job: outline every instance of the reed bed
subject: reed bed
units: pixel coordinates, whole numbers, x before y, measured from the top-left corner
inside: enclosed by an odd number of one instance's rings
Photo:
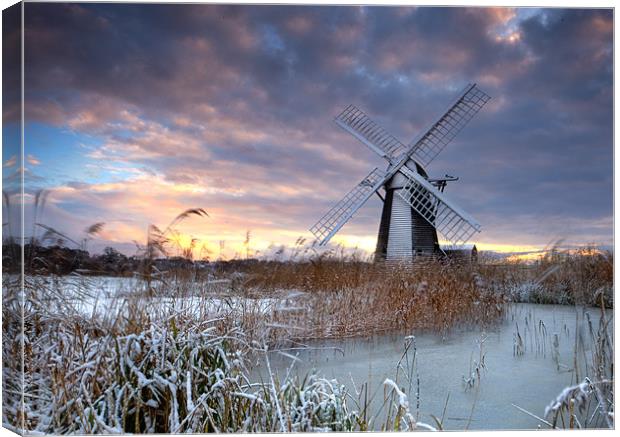
[[[367,386],[362,384],[359,392],[349,393],[341,383],[310,374],[300,380],[289,372],[281,377],[269,371],[267,380],[251,380],[248,366],[260,355],[268,361],[268,351],[301,339],[358,336],[388,331],[445,330],[464,324],[490,325],[502,319],[505,298],[475,265],[435,263],[411,266],[323,261],[279,266],[277,270],[255,263],[250,270],[233,275],[234,290],[213,291],[205,281],[174,276],[135,283],[133,293],[125,290],[113,300],[103,300],[95,293],[88,277],[78,277],[70,293],[59,278],[25,277],[25,294],[17,293],[20,278],[5,276],[3,315],[4,399],[3,422],[14,430],[35,433],[74,433],[267,432],[442,429],[441,418],[433,426],[420,422],[411,394],[415,392],[413,337],[409,338],[394,380],[385,380],[382,408],[369,414]],[[613,427],[613,359],[612,322],[604,299],[600,299],[601,319],[597,329],[585,318],[587,329],[575,345],[575,355],[589,355],[585,367],[574,368],[576,383],[558,394],[545,412],[532,413],[550,427]],[[533,320],[516,332],[523,342],[515,347],[515,355],[526,353],[546,354],[546,342],[553,358],[552,337]],[[479,357],[471,363],[469,388],[479,389],[484,360],[481,347]],[[88,312],[76,307],[76,302],[92,301]]]
[[[481,262],[478,266],[480,275],[486,279],[488,286],[497,292],[504,294],[510,301],[549,304],[580,305],[598,306],[602,303],[608,308],[613,307],[613,252],[592,247],[574,251],[552,249],[536,261],[528,263],[516,261],[507,263]]]
[[[308,338],[333,338],[370,335],[382,332],[410,332],[414,330],[432,330],[443,332],[460,325],[489,325],[498,321],[503,313],[504,296],[492,292],[486,285],[484,280],[470,264],[448,264],[430,260],[414,266],[335,261],[318,259],[307,262],[273,264],[269,263],[257,263],[246,271],[243,287],[244,293],[258,295],[276,293],[280,290],[299,290],[301,295],[295,304],[300,310],[273,315],[278,323],[294,327],[299,337]]]
[[[119,307],[84,314],[73,310],[70,300],[77,297],[84,299],[93,296],[64,296],[64,305],[40,305],[52,299],[63,301],[55,286],[33,278],[26,278],[25,295],[5,293],[3,309],[3,372],[3,424],[16,432],[54,434],[228,432],[277,432],[369,430],[376,426],[372,417],[365,417],[366,405],[337,381],[323,378],[313,372],[301,380],[288,374],[281,377],[269,369],[267,381],[251,380],[248,366],[258,354],[269,364],[267,339],[246,334],[240,321],[233,322],[220,308],[216,309],[217,317],[206,319],[207,309],[197,315],[174,306],[156,311],[144,304],[144,298],[124,298]],[[419,426],[410,413],[405,394],[393,383],[399,394],[387,393],[383,408],[398,411],[396,415],[389,414],[385,422],[377,423],[377,428],[412,430]],[[5,284],[6,291],[16,284]],[[76,295],[89,290],[76,290]]]

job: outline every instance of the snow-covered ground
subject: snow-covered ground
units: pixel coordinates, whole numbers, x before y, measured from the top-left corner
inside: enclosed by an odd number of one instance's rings
[[[135,304],[147,309],[152,316],[168,317],[174,314],[199,317],[217,314],[243,311],[258,314],[264,314],[300,309],[296,301],[305,295],[298,290],[288,290],[277,293],[272,297],[255,298],[241,296],[230,291],[230,281],[212,281],[196,285],[196,290],[186,290],[186,283],[180,297],[148,296],[146,282],[138,279],[100,276],[74,276],[30,278],[35,287],[45,287],[55,292],[45,294],[49,296],[44,308],[55,310],[61,307],[63,311],[84,316],[98,316],[114,317],[129,306]],[[157,281],[152,284],[155,289],[160,285]],[[171,283],[168,287],[174,289],[175,284]]]

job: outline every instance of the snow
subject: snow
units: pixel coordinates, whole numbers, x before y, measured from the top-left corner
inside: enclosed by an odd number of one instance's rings
[[[408,411],[409,407],[408,399],[406,394],[403,392],[401,390],[398,386],[392,379],[386,378],[386,379],[383,384],[392,388],[397,395],[398,397],[398,403],[400,407]]]
[[[565,387],[555,400],[552,401],[545,409],[544,417],[549,417],[549,415],[558,411],[573,400],[578,408],[586,402],[589,396],[589,384],[586,380],[579,384],[571,386]]]

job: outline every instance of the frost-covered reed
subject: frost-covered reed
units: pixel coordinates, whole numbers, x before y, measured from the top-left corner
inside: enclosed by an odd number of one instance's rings
[[[614,428],[614,355],[613,330],[613,315],[601,304],[598,327],[595,329],[589,312],[585,312],[583,322],[585,329],[577,328],[574,352],[573,368],[575,384],[564,389],[547,407],[545,411],[545,416],[555,426],[566,428]],[[580,364],[582,356],[584,362]]]
[[[24,313],[24,333],[20,335],[22,319],[18,317],[5,317],[5,333],[3,337],[4,369],[4,424],[18,431],[50,434],[227,432],[349,430],[356,426],[355,414],[347,410],[346,391],[343,386],[312,374],[302,381],[290,378],[268,381],[250,381],[247,365],[249,355],[265,353],[264,345],[249,340],[240,328],[231,328],[220,318],[209,320],[185,317],[150,317],[149,313],[137,318],[106,319],[99,315],[85,316],[71,313],[32,311],[32,307],[15,298],[2,308],[5,312]],[[14,343],[15,338],[24,342],[23,350]],[[25,380],[21,379],[22,351]]]
[[[479,263],[478,268],[482,277],[486,278],[488,286],[498,293],[503,293],[510,301],[548,304],[581,305],[593,305],[598,306],[602,303],[608,308],[613,307],[613,253],[607,250],[602,250],[595,247],[590,247],[571,251],[552,248],[534,262],[513,261],[507,262],[488,261]]]
[[[542,418],[515,405],[521,411],[537,419],[543,424],[551,428],[567,428],[571,429],[594,428],[614,428],[614,371],[613,314],[602,305],[600,309],[599,319],[596,329],[591,315],[597,308],[578,308],[576,313],[574,346],[570,356],[560,357],[559,346],[561,334],[556,332],[550,337],[545,336],[530,342],[536,345],[536,355],[540,354],[540,347],[549,341],[551,350],[551,358],[558,372],[571,374],[572,384],[561,390],[556,397],[548,403]],[[527,344],[519,347],[522,355],[527,349]],[[562,332],[567,333],[566,325]]]
[[[233,318],[220,308],[218,317],[206,318],[207,312],[180,312],[173,306],[153,312],[144,297],[124,298],[113,311],[81,313],[74,309],[51,284],[27,277],[25,295],[6,295],[3,310],[3,357],[5,361],[3,383],[3,424],[16,431],[37,434],[252,432],[344,431],[378,429],[411,429],[430,426],[414,420],[404,399],[405,387],[400,387],[398,400],[387,394],[382,409],[398,410],[383,423],[366,413],[369,407],[366,402],[348,392],[343,384],[312,373],[303,378],[269,373],[267,380],[252,379],[248,366],[260,355],[268,361],[269,337],[247,332],[249,321]],[[61,303],[45,307],[40,302],[50,302],[54,299]],[[403,358],[410,369],[407,346]]]

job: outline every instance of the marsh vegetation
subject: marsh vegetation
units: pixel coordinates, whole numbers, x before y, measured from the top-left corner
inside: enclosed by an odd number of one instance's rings
[[[103,277],[88,269],[75,269],[68,275],[58,275],[32,251],[25,259],[25,276],[8,272],[3,275],[3,424],[9,428],[34,433],[113,433],[341,431],[533,427],[554,428],[613,427],[613,260],[612,253],[591,249],[571,253],[553,250],[535,263],[500,263],[482,258],[478,263],[429,260],[411,265],[377,264],[336,252],[269,261],[250,259],[211,263],[170,262],[168,246],[175,221],[167,228],[150,227],[145,247],[141,245],[133,278]],[[514,403],[501,413],[511,418],[500,422],[487,416],[491,386],[505,391],[513,363],[521,363],[521,386],[535,386],[546,380],[544,405]],[[556,323],[556,310],[540,318],[532,311],[517,315],[518,302],[560,304],[571,311],[570,322]],[[374,367],[376,371],[342,372],[355,363]],[[177,220],[206,213],[201,210],[187,210]],[[380,364],[371,357],[373,350],[382,351]],[[359,350],[368,351],[368,360],[358,354]],[[451,381],[449,387],[433,380]]]

